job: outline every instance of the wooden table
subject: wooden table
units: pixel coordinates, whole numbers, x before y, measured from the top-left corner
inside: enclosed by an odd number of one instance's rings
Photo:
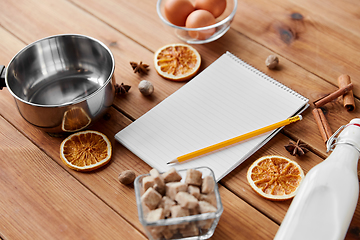
[[[162,101],[185,84],[165,80],[158,75],[153,67],[153,54],[160,46],[180,41],[165,29],[156,13],[156,0],[20,0],[16,1],[0,0],[1,11],[0,18],[0,63],[6,65],[17,52],[30,43],[44,37],[57,34],[70,33],[84,34],[98,39],[106,44],[114,54],[116,63],[115,81],[133,86],[127,95],[117,96],[110,111],[111,119],[102,119],[90,128],[103,132],[111,139],[114,151],[111,163],[96,172],[82,173],[71,170],[64,165],[59,156],[59,147],[63,138],[52,137],[27,123],[18,112],[13,98],[6,88],[0,93],[0,239],[147,239],[138,218],[133,186],[121,185],[117,178],[119,173],[128,169],[134,169],[137,175],[149,172],[151,167],[113,139],[115,134]],[[344,73],[351,76],[356,97],[360,97],[360,3],[355,0],[342,1],[338,0],[323,1],[303,0],[239,0],[237,14],[228,32],[217,41],[207,44],[194,46],[202,56],[202,70],[227,50],[313,101],[337,89],[337,78]],[[246,172],[251,163],[260,156],[274,154],[286,156],[297,161],[306,172],[327,157],[325,146],[311,112],[313,105],[303,115],[304,121],[286,127],[261,149],[219,182],[219,186],[224,207],[224,212],[212,239],[273,239],[291,201],[274,202],[263,199],[252,190],[246,180]],[[357,110],[348,113],[341,104],[341,99],[337,99],[322,107],[333,131],[359,115],[360,102],[356,98]],[[283,147],[291,141],[300,139],[308,145],[312,151],[301,157],[293,157]],[[360,239],[360,209],[359,204],[345,239]],[[156,88],[152,97],[144,97],[136,88],[141,79],[150,80]],[[133,73],[129,61],[141,61],[152,65],[148,75],[142,76]],[[270,53],[280,57],[280,66],[278,70],[267,70],[264,61]]]

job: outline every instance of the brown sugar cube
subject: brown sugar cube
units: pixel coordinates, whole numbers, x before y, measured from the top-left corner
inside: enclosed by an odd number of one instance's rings
[[[190,214],[188,209],[186,208],[184,208],[179,205],[175,205],[170,208],[171,214],[171,218],[175,218],[180,217],[189,216]]]
[[[215,193],[214,191],[208,194],[200,194],[200,196],[199,200],[201,201],[205,201],[209,203],[215,207],[217,207],[217,202]]]
[[[160,184],[160,186],[156,184],[154,184],[153,188],[162,195],[165,195],[165,190],[166,192],[165,187],[166,186],[161,186]]]
[[[215,182],[212,176],[205,176],[202,181],[201,192],[205,194],[207,194],[213,192],[215,186]]]
[[[175,232],[168,227],[166,227],[162,232],[163,235],[165,239],[169,239],[172,238]]]
[[[200,188],[196,186],[190,185],[188,187],[188,193],[189,193],[195,197],[195,198],[199,199],[200,197]]]
[[[158,208],[154,210],[151,210],[148,214],[146,218],[147,222],[154,222],[165,218],[164,209],[162,208]]]
[[[169,217],[171,212],[170,213],[170,208],[175,205],[176,205],[176,202],[169,197],[167,196],[163,196],[160,203],[158,207],[160,207],[164,209],[164,211],[165,217]]]
[[[142,208],[143,210],[143,214],[146,216],[151,210],[147,207],[149,206],[145,205],[146,204],[142,201],[141,202]]]
[[[150,169],[150,174],[153,179],[154,183],[153,188],[159,192],[160,194],[164,195],[165,193],[165,183],[163,178],[160,174],[156,169],[152,169],[151,171]]]
[[[181,181],[182,177],[181,176],[176,170],[175,168],[170,168],[167,172],[163,173],[162,176],[164,180],[165,183],[172,182],[177,182]]]
[[[180,182],[171,182],[166,184],[166,196],[170,197],[173,200],[175,200],[175,197],[178,192],[186,192],[187,190],[187,184]]]
[[[146,190],[146,191],[141,197],[141,201],[151,210],[155,209],[161,201],[162,197],[158,192],[151,187]]]
[[[165,213],[163,208],[157,208],[157,209],[150,211],[147,216],[146,219],[147,222],[154,222],[165,218],[164,212]],[[166,227],[167,226],[155,226],[153,227],[148,227],[149,230],[154,238],[160,238],[162,237],[162,233]]]
[[[212,205],[208,202],[204,201],[200,201],[198,202],[200,213],[205,213],[216,212],[217,208]]]
[[[151,176],[147,176],[143,178],[142,179],[142,184],[144,191],[147,191],[147,189],[154,186],[155,182],[154,183],[154,178]]]
[[[216,212],[216,207],[215,207],[209,203],[205,201],[199,201],[199,207],[200,213],[205,213]],[[209,229],[211,227],[214,220],[215,219],[206,219],[208,220],[204,220],[198,221],[197,225],[202,229]]]
[[[188,169],[186,173],[185,183],[190,184],[188,185],[192,185],[201,186],[202,184],[202,172],[199,171],[194,169]]]
[[[205,220],[201,220],[197,222],[197,226],[204,230],[206,229],[210,229],[213,223],[214,219],[207,219]],[[203,231],[202,231],[203,233],[205,232]]]
[[[148,229],[151,235],[153,240],[158,240],[162,239],[163,235],[162,232],[164,228],[163,226],[155,226],[153,227],[148,227]]]
[[[157,169],[151,169],[150,172],[149,172],[152,177],[157,178],[161,178],[162,179],[163,178],[160,173],[159,173]]]
[[[190,216],[191,215],[196,215],[200,214],[199,207],[198,206],[192,209],[189,209]]]
[[[196,225],[196,224],[192,222],[193,223],[188,224],[184,229],[180,229],[180,231],[179,231],[182,235],[183,237],[187,237],[198,236],[199,234],[199,229]]]
[[[171,218],[183,217],[188,216],[190,215],[189,210],[186,208],[184,208],[179,205],[175,205],[170,208],[171,214]],[[182,223],[184,224],[179,224],[171,225],[168,227],[172,230],[184,228],[188,223]]]
[[[165,218],[164,213],[164,212],[163,208],[158,208],[149,212],[146,218],[147,222],[154,222]],[[165,226],[155,226],[153,227],[149,227],[149,231],[151,232],[152,236],[157,238],[161,238],[161,234],[164,229],[165,229]]]
[[[175,199],[179,204],[180,205],[185,208],[192,209],[198,206],[198,199],[196,198],[192,195],[186,192],[178,192],[175,197]]]

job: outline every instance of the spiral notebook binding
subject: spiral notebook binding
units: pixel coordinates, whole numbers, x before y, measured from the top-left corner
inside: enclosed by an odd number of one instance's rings
[[[283,89],[306,102],[310,101],[308,99],[292,89],[281,83],[275,79],[269,76],[256,68],[250,64],[241,59],[235,55],[228,51],[225,53],[232,58],[237,62],[253,72],[258,75],[275,85]]]

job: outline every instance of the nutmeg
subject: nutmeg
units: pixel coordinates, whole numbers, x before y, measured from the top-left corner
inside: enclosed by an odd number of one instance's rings
[[[265,62],[267,67],[270,69],[272,69],[276,68],[279,63],[279,60],[277,56],[273,55],[269,55],[266,60]]]
[[[133,183],[133,180],[134,182],[136,176],[134,171],[132,170],[126,170],[122,172],[121,172],[118,177],[118,180],[123,184],[127,185]]]
[[[154,87],[152,83],[146,80],[142,80],[139,84],[138,86],[139,90],[142,94],[146,96],[151,95],[154,91]]]

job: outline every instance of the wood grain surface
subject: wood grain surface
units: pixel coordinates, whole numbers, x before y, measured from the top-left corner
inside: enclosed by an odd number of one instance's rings
[[[161,22],[156,13],[156,0],[20,0],[16,1],[0,0],[3,11],[0,15],[0,64],[7,65],[15,54],[30,43],[47,36],[68,33],[84,34],[95,38],[106,44],[114,54],[116,65],[115,76],[116,82],[131,85],[130,91],[125,95],[117,96],[107,118],[102,119],[90,128],[105,133],[112,142],[114,152],[110,164],[94,172],[82,173],[71,170],[64,165],[59,156],[59,149],[62,138],[55,138],[27,123],[18,112],[14,99],[5,87],[0,93],[0,239],[147,239],[138,217],[133,186],[121,185],[117,178],[120,172],[131,168],[138,175],[146,173],[152,168],[116,141],[114,135],[158,104],[186,83],[162,79],[153,68],[153,55],[158,48],[166,44],[180,42]],[[338,98],[322,107],[333,133],[342,125],[359,116],[360,76],[360,17],[360,2],[353,0],[312,1],[308,0],[239,0],[237,13],[229,31],[217,41],[201,45],[193,45],[202,56],[201,71],[226,51],[230,51],[245,61],[313,101],[338,89],[337,78],[342,74],[349,74],[354,85],[355,102],[357,107],[354,112],[347,112],[342,105],[342,99]],[[273,239],[291,201],[274,202],[263,199],[252,190],[246,181],[246,171],[253,161],[264,155],[277,154],[296,160],[306,172],[329,156],[311,112],[313,104],[304,112],[302,121],[286,127],[262,148],[218,183],[225,210],[212,239]],[[291,156],[283,146],[299,139],[310,147],[310,152],[301,157]],[[360,209],[359,203],[345,239],[360,239]],[[147,98],[137,90],[138,83],[144,79],[151,81],[155,87],[155,93]],[[129,61],[142,62],[151,65],[148,75],[133,74]],[[279,56],[280,64],[277,70],[268,70],[264,61],[270,53]]]

